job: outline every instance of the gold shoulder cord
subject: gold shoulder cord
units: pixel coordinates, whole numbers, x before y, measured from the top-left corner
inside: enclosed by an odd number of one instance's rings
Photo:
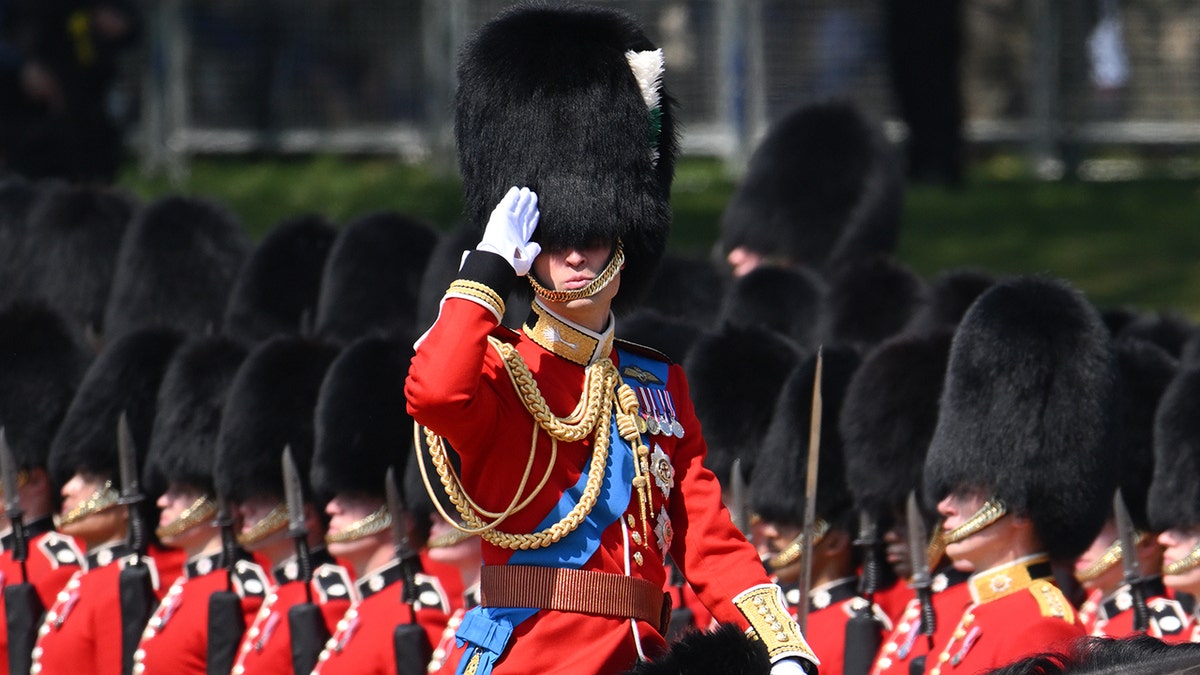
[[[530,451],[523,476],[510,504],[501,512],[492,512],[481,508],[466,492],[448,459],[443,439],[431,430],[418,425],[414,430],[420,469],[427,491],[434,494],[421,451],[421,432],[429,449],[430,459],[436,469],[444,490],[466,525],[462,526],[447,514],[435,497],[434,503],[443,517],[465,534],[479,534],[485,541],[505,549],[534,549],[553,544],[577,528],[592,510],[599,496],[610,446],[610,415],[616,414],[619,434],[634,445],[640,474],[643,457],[649,450],[641,443],[634,420],[637,414],[637,399],[631,388],[624,383],[611,360],[602,359],[586,369],[584,394],[575,410],[566,418],[558,418],[550,411],[533,376],[514,346],[489,337],[489,343],[501,357],[507,373],[524,405],[536,422],[533,428]],[[584,493],[574,508],[557,523],[539,532],[528,534],[517,534],[500,531],[497,527],[512,514],[526,507],[540,492],[548,480],[555,463],[558,441],[575,442],[585,438],[593,433],[594,446]],[[531,472],[536,451],[539,428],[551,436],[551,456],[545,473],[536,487],[522,500]]]

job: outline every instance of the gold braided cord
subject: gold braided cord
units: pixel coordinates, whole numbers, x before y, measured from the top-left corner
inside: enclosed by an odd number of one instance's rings
[[[478,534],[490,544],[507,549],[534,549],[553,544],[577,528],[592,510],[600,494],[610,447],[609,414],[617,413],[618,431],[624,438],[637,439],[636,426],[630,418],[637,415],[636,397],[623,382],[612,361],[605,358],[587,368],[584,386],[584,394],[574,411],[567,418],[559,418],[551,412],[526,364],[512,345],[489,338],[489,342],[502,358],[507,372],[523,404],[535,421],[529,459],[520,486],[508,508],[498,513],[484,512],[467,494],[448,460],[443,439],[431,430],[424,429],[425,442],[443,488],[465,524],[461,525],[447,515],[436,499],[435,504],[443,517],[463,533]],[[558,441],[572,442],[581,440],[593,432],[594,445],[585,488],[579,501],[571,511],[555,524],[536,533],[518,534],[502,532],[496,527],[506,518],[528,505],[540,492],[548,480],[556,455]],[[521,500],[532,466],[539,429],[551,436],[552,455],[545,474],[539,484],[525,499]],[[419,466],[428,491],[434,493],[422,456]],[[492,518],[492,522],[484,522],[483,517]],[[419,452],[421,443],[415,443]]]
[[[791,543],[777,554],[767,560],[767,565],[771,570],[778,571],[785,569],[799,560],[802,556],[805,534],[801,533],[795,537]],[[822,541],[830,528],[829,522],[819,518],[815,522],[813,542],[814,547]]]
[[[1105,551],[1100,557],[1085,569],[1075,573],[1076,580],[1082,583],[1092,581],[1096,579],[1123,559],[1123,546],[1121,540],[1117,538]],[[1148,534],[1140,532],[1135,532],[1135,546],[1143,543]]]
[[[1182,558],[1176,561],[1164,565],[1161,573],[1165,576],[1182,574],[1200,566],[1200,542],[1191,551]]]
[[[98,488],[86,499],[59,519],[58,527],[69,526],[90,516],[118,505],[120,497],[119,493],[112,485],[112,481],[108,480],[102,486]]]
[[[616,276],[624,264],[625,260],[622,244],[618,241],[613,256],[602,272],[585,287],[569,291],[558,291],[549,289],[541,285],[532,274],[526,275],[532,288],[536,295],[550,302],[563,303],[590,297],[605,288]]]
[[[175,537],[192,528],[211,519],[217,512],[217,505],[206,495],[202,495],[182,511],[176,519],[166,525],[156,528],[156,534],[160,540]]]
[[[326,534],[325,539],[326,543],[333,544],[352,542],[378,533],[390,528],[392,521],[390,512],[386,504],[375,511],[363,518],[358,520],[339,532]]]
[[[996,498],[991,498],[973,515],[965,522],[953,530],[943,533],[943,541],[947,545],[959,542],[995,523],[1007,513],[1007,509],[1003,502]]]
[[[457,279],[448,287],[447,294],[459,294],[476,299],[486,304],[500,315],[505,313],[505,303],[494,290],[482,283],[463,279]]]
[[[256,523],[250,529],[237,534],[236,538],[238,543],[244,546],[252,546],[262,542],[270,536],[284,529],[288,524],[288,515],[286,505],[281,503],[273,508],[270,512]]]

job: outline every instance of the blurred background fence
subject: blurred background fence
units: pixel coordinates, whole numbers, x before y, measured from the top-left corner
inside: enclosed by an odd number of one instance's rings
[[[129,60],[119,93],[143,167],[179,175],[196,154],[289,153],[388,154],[452,168],[452,100],[457,49],[478,26],[511,2],[497,0],[153,0],[146,5],[148,28],[145,52]],[[1042,175],[1050,178],[1083,164],[1102,147],[1116,145],[1168,154],[1200,143],[1200,3],[1193,0],[962,0],[961,74],[965,139],[970,149],[1000,146],[1025,154]],[[628,0],[604,2],[632,13],[666,52],[668,84],[680,101],[685,153],[718,157],[737,170],[767,126],[796,105],[835,96],[850,96],[883,121],[894,140],[905,139],[887,69],[883,2],[879,0]]]

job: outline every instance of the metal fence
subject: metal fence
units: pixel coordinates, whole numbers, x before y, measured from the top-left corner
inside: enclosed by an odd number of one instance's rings
[[[146,167],[182,171],[193,153],[390,153],[407,158],[452,164],[451,107],[457,49],[476,28],[511,2],[482,0],[150,0],[146,52],[132,63],[122,93],[138,102],[133,134]],[[960,66],[964,94],[965,136],[970,145],[1005,144],[1021,148],[1049,167],[1060,161],[1067,147],[1088,149],[1096,144],[1179,145],[1200,143],[1200,4],[1195,0],[962,0],[963,49]],[[794,106],[835,95],[853,97],[902,139],[883,46],[883,0],[615,0],[601,3],[631,12],[666,52],[669,85],[681,103],[685,153],[717,155],[737,167],[769,124]]]

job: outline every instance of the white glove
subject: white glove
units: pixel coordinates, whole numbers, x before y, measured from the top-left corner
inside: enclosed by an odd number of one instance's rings
[[[806,671],[796,659],[790,658],[785,658],[771,665],[770,675],[806,675]]]
[[[482,238],[475,250],[493,252],[508,261],[518,276],[525,276],[529,271],[533,260],[541,251],[540,244],[529,241],[537,226],[540,214],[537,208],[537,194],[525,188],[512,187],[491,213]]]

